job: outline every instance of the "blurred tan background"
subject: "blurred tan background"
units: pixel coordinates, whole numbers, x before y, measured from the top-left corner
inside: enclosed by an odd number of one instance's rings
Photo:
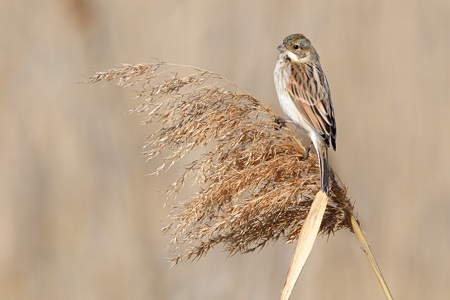
[[[137,103],[131,100],[133,93],[111,86],[78,84],[86,75],[124,63],[150,62],[155,57],[171,62],[198,66],[220,73],[282,114],[274,92],[272,73],[277,53],[276,47],[286,35],[300,31],[310,38],[321,56],[322,64],[330,82],[338,125],[337,152],[332,154],[332,165],[348,186],[369,241],[396,299],[445,299],[450,293],[450,205],[448,191],[450,184],[450,62],[450,2],[446,0],[420,1],[237,1],[177,1],[59,0],[25,1],[0,1],[0,186],[0,299],[278,299],[294,246],[279,242],[258,253],[229,257],[218,248],[196,263],[186,262],[170,269],[167,261],[169,240],[159,229],[167,225],[164,188],[184,170],[180,165],[159,177],[145,176],[153,171],[158,162],[145,164],[140,149],[151,129],[140,125],[142,117],[126,114]],[[319,238],[294,291],[292,299],[383,299],[382,292],[356,240],[350,233],[342,231],[329,238]]]

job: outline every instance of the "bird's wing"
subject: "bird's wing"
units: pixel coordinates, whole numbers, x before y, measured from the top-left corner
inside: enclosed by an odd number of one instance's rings
[[[291,67],[291,75],[287,87],[287,91],[294,102],[297,108],[304,117],[306,122],[310,124],[328,147],[331,142],[333,149],[337,148],[335,142],[336,136],[336,126],[333,106],[331,100],[330,92],[327,80],[319,64],[293,64]]]

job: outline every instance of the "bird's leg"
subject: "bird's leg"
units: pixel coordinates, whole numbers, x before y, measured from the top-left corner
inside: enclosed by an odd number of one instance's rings
[[[278,130],[279,130],[285,126],[286,126],[287,121],[284,119],[280,117],[276,117],[274,121],[276,124],[275,129]]]
[[[311,147],[313,145],[312,141],[311,144],[307,147],[305,149],[305,153],[302,159],[303,161],[307,159],[308,158]]]

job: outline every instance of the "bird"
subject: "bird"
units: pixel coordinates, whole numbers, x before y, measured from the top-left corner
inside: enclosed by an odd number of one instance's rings
[[[309,39],[302,34],[292,34],[283,39],[282,43],[278,47],[279,52],[274,70],[274,81],[277,94],[280,105],[288,120],[287,121],[294,123],[300,130],[308,135],[317,153],[320,173],[320,184],[321,190],[329,196],[330,186],[328,156],[328,149],[330,145],[336,151],[336,124],[334,110],[331,98],[329,84],[321,66],[319,56]],[[305,156],[306,159],[311,146],[307,148]]]

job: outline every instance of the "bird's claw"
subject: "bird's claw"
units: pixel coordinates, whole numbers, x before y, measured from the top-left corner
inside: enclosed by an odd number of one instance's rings
[[[280,117],[276,117],[274,121],[276,123],[275,128],[277,130],[279,130],[285,126],[286,126],[287,121],[284,119]]]
[[[308,158],[309,154],[312,144],[309,145],[309,146],[305,148],[305,153],[302,159],[302,161],[304,161]]]

